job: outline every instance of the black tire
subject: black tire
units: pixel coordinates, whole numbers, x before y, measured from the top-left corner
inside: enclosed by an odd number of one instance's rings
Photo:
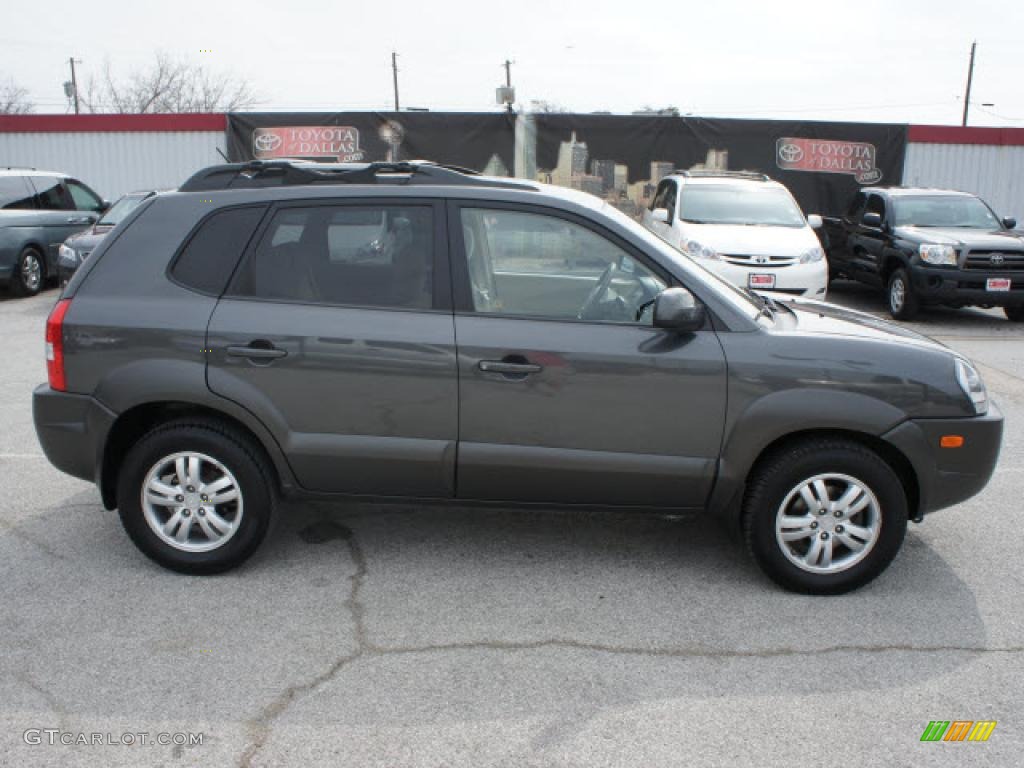
[[[1024,305],[1017,305],[1019,306],[1004,307],[1004,312],[1008,320],[1015,322],[1024,322]]]
[[[920,310],[920,301],[914,292],[912,283],[906,270],[901,268],[896,270],[890,275],[887,285],[887,301],[889,312],[894,319],[905,321],[911,320],[917,316]],[[898,293],[902,300],[897,300],[896,286],[902,286]]]
[[[37,295],[42,289],[46,280],[46,268],[45,259],[39,251],[33,247],[29,246],[24,249],[19,256],[11,280],[12,292],[16,295],[25,297]],[[33,281],[31,275],[38,275]],[[34,263],[35,269],[30,266]]]
[[[229,427],[215,421],[187,419],[161,425],[143,436],[128,452],[119,472],[117,494],[119,514],[124,528],[137,547],[147,556],[164,567],[183,573],[202,575],[224,572],[241,564],[253,554],[265,537],[274,514],[275,494],[270,481],[274,474],[261,450],[248,439]],[[201,552],[180,550],[161,539],[147,520],[142,503],[142,491],[147,476],[158,462],[180,452],[194,452],[217,461],[234,476],[241,499],[241,517],[234,532],[217,548]],[[194,517],[190,525],[200,523],[198,517]],[[170,517],[170,510],[157,507]],[[230,508],[224,515],[231,516]]]
[[[803,441],[769,456],[757,466],[749,478],[743,504],[743,527],[748,550],[765,574],[782,587],[800,593],[825,595],[845,593],[865,585],[883,572],[899,551],[906,532],[908,513],[906,492],[898,476],[881,457],[863,445],[842,439],[820,438]],[[812,571],[795,564],[782,548],[791,546],[780,541],[776,531],[776,522],[782,506],[796,489],[805,481],[826,473],[849,476],[871,491],[877,503],[877,532],[872,546],[857,561],[855,552],[839,542],[841,520],[834,520],[825,512],[818,518],[808,509],[807,518],[815,521],[809,528],[830,527],[834,538],[829,551],[849,555],[852,561],[848,567],[832,572]],[[807,539],[807,551],[815,543],[815,537],[830,538],[826,533],[813,533]],[[854,516],[849,520],[859,524],[865,519]],[[797,505],[803,503],[792,497]],[[787,513],[795,508],[787,506]]]

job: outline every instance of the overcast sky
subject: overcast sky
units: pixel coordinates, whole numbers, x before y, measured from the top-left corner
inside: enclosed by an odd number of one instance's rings
[[[1024,3],[1020,0],[863,0],[859,2],[747,1],[606,2],[446,0],[359,2],[336,0],[217,2],[213,0],[66,2],[17,2],[6,0],[0,32],[0,83],[9,80],[28,89],[38,112],[65,112],[62,84],[69,77],[67,57],[81,58],[80,80],[101,74],[106,62],[121,75],[146,65],[158,49],[249,80],[261,98],[260,109],[360,110],[389,108],[393,104],[390,52],[398,50],[401,105],[434,109],[494,110],[494,88],[503,82],[502,60],[511,58],[518,101],[547,100],[574,111],[628,112],[642,107],[674,105],[696,115],[959,124],[971,40],[979,41],[970,121],[974,125],[1024,125]]]

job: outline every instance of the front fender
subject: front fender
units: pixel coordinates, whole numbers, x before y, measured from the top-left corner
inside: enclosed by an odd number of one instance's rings
[[[722,514],[735,510],[749,471],[766,448],[778,440],[797,433],[815,431],[844,431],[879,437],[906,420],[908,415],[891,404],[857,392],[835,391],[807,388],[796,388],[767,394],[749,403],[731,422],[724,437],[715,486],[708,506],[713,513]]]

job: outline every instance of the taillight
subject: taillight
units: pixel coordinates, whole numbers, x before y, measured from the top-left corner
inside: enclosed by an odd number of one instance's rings
[[[71,304],[71,299],[61,299],[55,306],[48,317],[46,325],[45,340],[48,379],[51,390],[66,391],[66,384],[64,364],[63,333],[63,323],[65,315]]]

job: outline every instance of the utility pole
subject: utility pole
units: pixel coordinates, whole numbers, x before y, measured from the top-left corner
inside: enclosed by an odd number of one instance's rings
[[[976,47],[976,41],[974,41],[971,46],[969,67],[964,102],[962,124],[965,128],[968,123],[968,119],[972,84]]]
[[[71,72],[71,82],[72,86],[74,109],[76,115],[80,113],[79,95],[76,76],[75,64],[83,62],[72,57],[69,60]]]
[[[506,72],[506,87],[510,89],[511,93],[511,66],[512,62],[506,58],[504,65]],[[509,113],[513,112],[513,107],[512,102],[508,102],[506,106]]]
[[[394,87],[394,108],[396,112],[400,111],[398,79],[397,57],[397,53],[393,50],[392,55],[393,81]]]

